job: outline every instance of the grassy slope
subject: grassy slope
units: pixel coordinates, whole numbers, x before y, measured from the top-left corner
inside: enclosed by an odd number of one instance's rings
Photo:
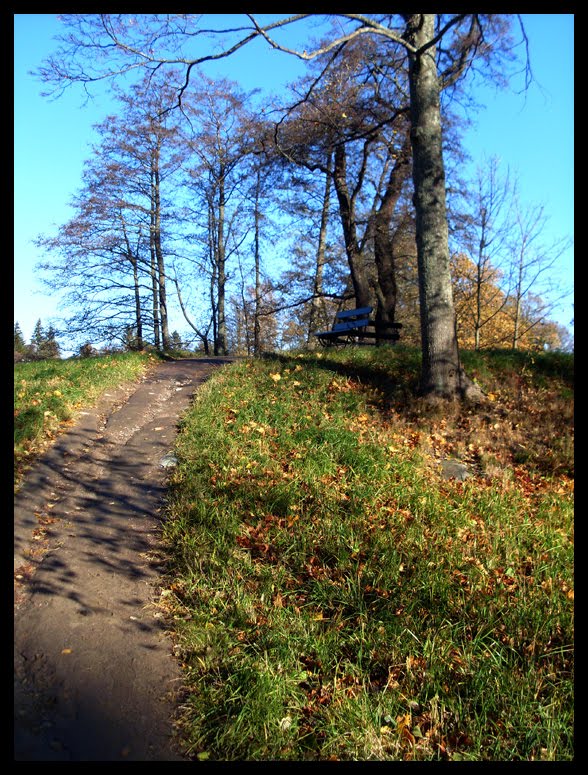
[[[188,751],[197,759],[520,760],[573,758],[573,359],[569,356],[508,353],[464,354],[465,365],[490,395],[483,409],[432,407],[410,397],[418,375],[418,353],[399,347],[284,357],[241,363],[222,370],[201,389],[177,440],[180,463],[173,476],[164,534],[173,557],[168,588],[162,591],[161,604],[173,619],[177,653],[184,664],[187,687],[179,725]],[[440,460],[457,456],[474,474],[464,482],[441,478]]]

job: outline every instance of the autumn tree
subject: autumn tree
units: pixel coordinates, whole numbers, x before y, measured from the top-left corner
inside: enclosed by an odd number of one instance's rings
[[[468,211],[461,216],[460,244],[461,250],[452,256],[452,268],[458,325],[462,346],[476,348],[492,346],[519,348],[557,347],[560,339],[557,326],[549,324],[548,318],[560,300],[569,294],[565,288],[556,289],[551,271],[562,253],[571,243],[566,239],[555,239],[548,244],[542,239],[547,223],[543,206],[538,205],[522,208],[516,175],[508,170],[502,174],[497,158],[490,158],[478,167],[468,197]]]
[[[515,296],[505,291],[502,274],[488,266],[484,284],[479,286],[479,266],[465,254],[453,254],[451,261],[459,340],[467,349],[500,348],[513,348],[513,322],[517,316],[520,335],[517,342],[517,349],[541,351],[546,349],[557,350],[567,346],[567,337],[561,327],[549,320],[545,314],[546,304],[540,296],[530,293],[517,305]],[[483,337],[479,337],[480,331],[476,325],[480,317],[484,320]]]
[[[508,302],[508,296],[500,287],[501,273],[488,263],[484,264],[482,273],[480,264],[464,253],[454,253],[451,257],[452,282],[456,313],[456,321],[459,339],[462,346],[467,349],[480,349],[484,347],[497,347],[504,346],[508,327],[508,316],[505,308]]]
[[[500,161],[494,156],[477,167],[468,199],[469,210],[464,217],[464,226],[461,236],[462,249],[470,256],[471,266],[467,259],[459,265],[459,254],[454,258],[454,283],[459,285],[460,293],[458,321],[467,315],[469,324],[473,329],[473,342],[460,339],[462,345],[479,349],[482,344],[482,330],[486,344],[502,341],[495,329],[489,337],[487,331],[500,315],[504,319],[504,308],[509,297],[509,287],[501,287],[502,278],[508,283],[508,245],[512,236],[511,219],[514,191],[514,185],[508,170],[503,174],[500,169]]]

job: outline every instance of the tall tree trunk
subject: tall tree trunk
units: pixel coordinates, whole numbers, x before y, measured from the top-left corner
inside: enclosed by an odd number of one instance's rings
[[[370,294],[367,276],[357,236],[354,213],[354,204],[348,190],[346,174],[346,153],[344,144],[338,144],[335,150],[335,159],[333,180],[338,199],[342,226],[346,251],[354,292],[357,307],[370,306]]]
[[[225,249],[224,223],[225,219],[225,173],[222,167],[219,177],[219,201],[218,224],[217,251],[217,314],[218,318],[217,331],[217,336],[215,340],[215,355],[228,355],[227,342],[225,309],[226,275],[225,264],[226,260]]]
[[[153,321],[154,343],[155,348],[159,350],[161,345],[160,338],[159,311],[159,302],[157,278],[156,260],[154,244],[152,238],[150,241],[150,271],[152,287],[152,299]]]
[[[208,231],[209,237],[208,241],[209,259],[211,269],[209,290],[211,314],[212,330],[213,353],[217,355],[218,327],[217,304],[218,283],[217,282],[217,252],[216,243],[217,237],[216,220],[214,216],[213,202],[208,201]]]
[[[476,312],[474,326],[474,349],[479,351],[480,345],[480,334],[482,326],[482,290],[483,280],[482,271],[483,249],[483,239],[480,243],[480,250],[478,259],[478,263],[476,275]]]
[[[396,162],[391,172],[380,206],[374,216],[374,255],[378,276],[379,291],[376,318],[376,333],[378,342],[378,335],[390,334],[393,330],[388,326],[395,321],[395,313],[397,297],[396,268],[395,268],[393,236],[391,229],[391,221],[405,182],[410,172],[410,136],[407,132],[406,138]]]
[[[260,171],[258,167],[255,194],[254,225],[254,265],[255,278],[254,297],[255,301],[254,314],[254,335],[253,350],[255,355],[259,355],[261,351],[261,327],[260,323],[261,303],[261,285],[260,262],[260,222],[259,199],[261,182]]]
[[[413,14],[407,16],[407,40],[417,51],[409,51],[409,75],[414,193],[421,320],[422,354],[421,390],[423,394],[449,398],[462,397],[466,383],[459,357],[449,259],[448,232],[439,89],[436,64],[436,47],[430,44],[435,35],[435,14]]]
[[[517,280],[514,301],[514,325],[512,343],[512,349],[514,350],[518,349],[519,343],[522,300],[523,295],[522,291],[523,279],[523,256],[521,255],[519,262]]]
[[[332,153],[329,153],[327,161],[327,171],[325,177],[325,186],[323,198],[319,236],[316,259],[315,274],[313,288],[313,297],[311,301],[310,313],[307,340],[307,345],[310,349],[314,349],[317,345],[317,341],[313,334],[316,330],[318,326],[319,309],[320,299],[323,289],[323,275],[326,256],[326,250],[328,219],[330,203],[332,180]]]
[[[162,348],[165,350],[170,349],[170,338],[168,324],[166,281],[164,259],[161,241],[161,209],[160,186],[159,158],[160,150],[160,140],[158,137],[152,158],[153,172],[152,199],[153,223],[152,239],[157,263],[158,296],[161,327]]]
[[[143,338],[142,321],[138,263],[138,259],[131,247],[124,217],[121,211],[120,217],[126,248],[126,256],[131,264],[133,272],[134,301],[135,303],[135,319],[136,333],[137,349],[142,350],[144,345]],[[138,253],[139,247],[136,248]]]
[[[131,261],[133,269],[134,292],[135,302],[136,335],[137,341],[137,346],[139,350],[142,350],[144,346],[143,336],[140,294],[138,270],[138,263],[136,257],[129,257]]]

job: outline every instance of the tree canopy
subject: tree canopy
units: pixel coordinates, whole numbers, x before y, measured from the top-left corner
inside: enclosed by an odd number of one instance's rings
[[[509,256],[486,216],[494,205],[481,197],[487,179],[492,187],[492,169],[480,173],[478,195],[472,181],[469,210],[446,200],[446,171],[460,155],[459,122],[452,116],[451,103],[468,100],[467,77],[474,68],[503,85],[514,58],[515,31],[526,40],[516,17],[490,14],[415,15],[331,14],[321,29],[322,36],[301,51],[286,46],[281,32],[315,15],[299,14],[262,23],[256,15],[244,14],[240,27],[211,29],[205,16],[186,14],[63,14],[64,32],[57,51],[42,64],[38,73],[54,96],[76,83],[86,90],[101,79],[115,84],[122,110],[99,127],[102,140],[88,163],[72,220],[56,236],[39,238],[50,257],[43,265],[49,285],[66,291],[77,311],[68,327],[83,337],[131,342],[169,348],[170,302],[183,316],[195,345],[222,354],[239,347],[257,353],[265,347],[300,346],[312,342],[312,329],[326,326],[340,307],[373,305],[380,330],[396,320],[403,322],[403,340],[423,347],[422,391],[442,396],[464,395],[471,386],[460,366],[458,341],[477,347],[508,341],[509,346],[557,346],[559,334],[548,322],[531,278],[538,265],[513,253],[518,239],[509,240]],[[208,61],[226,57],[256,38],[310,63],[307,75],[290,86],[290,94],[260,112],[254,94],[244,94],[234,82],[213,82],[198,68]],[[483,231],[484,250],[476,248],[476,228]],[[519,283],[506,281],[524,266]],[[455,251],[455,233],[463,235]],[[448,246],[451,223],[453,254]]]

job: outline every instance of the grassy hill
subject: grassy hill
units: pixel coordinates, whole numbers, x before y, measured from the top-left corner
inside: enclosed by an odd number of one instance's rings
[[[177,447],[180,462],[173,475],[164,533],[172,558],[169,582],[159,602],[171,621],[187,684],[179,726],[188,751],[197,759],[301,760],[570,760],[573,756],[573,356],[503,352],[463,353],[466,368],[488,394],[484,407],[432,405],[413,397],[419,370],[419,352],[398,348],[356,348],[245,361],[218,372],[201,390],[183,423]],[[464,478],[446,478],[443,460],[458,460]]]
[[[573,756],[573,642],[574,365],[572,355],[497,352],[463,353],[464,365],[488,395],[483,406],[432,404],[415,398],[420,354],[401,346],[294,354],[239,362],[216,372],[199,390],[177,437],[178,465],[171,477],[162,535],[169,560],[158,601],[186,676],[178,726],[186,750],[196,760],[571,760]],[[17,474],[98,393],[149,368],[151,356],[132,355],[80,360],[15,366],[15,458]],[[446,461],[457,461],[458,478],[449,477]]]

